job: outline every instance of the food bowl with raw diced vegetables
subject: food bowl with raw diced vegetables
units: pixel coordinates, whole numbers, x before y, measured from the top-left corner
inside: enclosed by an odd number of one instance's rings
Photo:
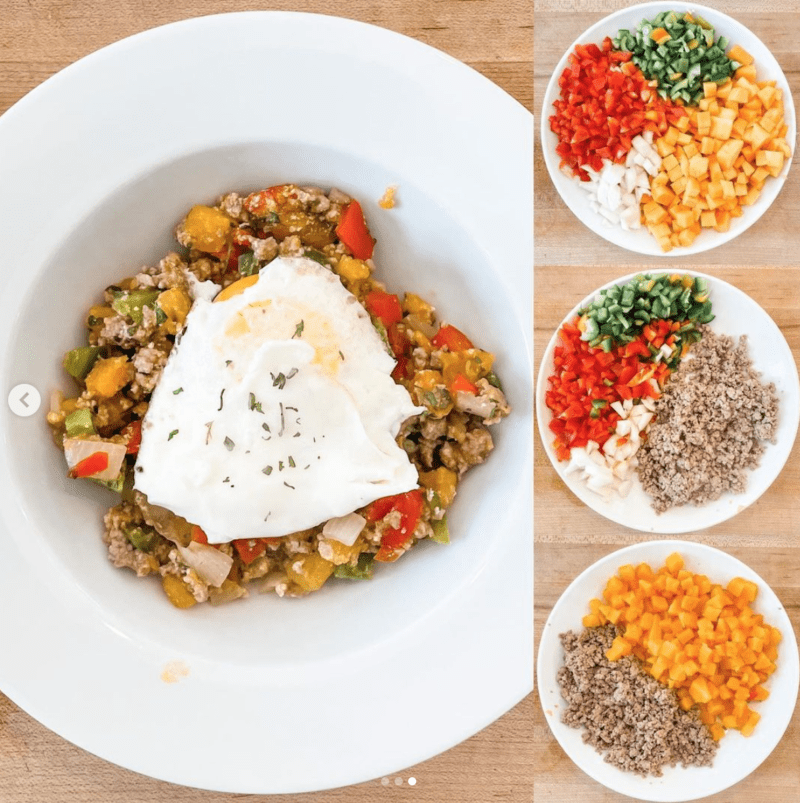
[[[551,179],[565,203],[584,224],[610,242],[638,253],[677,256],[701,252],[730,241],[755,223],[771,206],[785,181],[791,162],[796,130],[794,105],[786,78],[766,45],[741,23],[713,9],[685,3],[656,2],[637,5],[608,16],[587,30],[567,51],[555,69],[545,94],[542,117],[542,149]]]
[[[659,272],[631,275],[612,281],[588,296],[562,320],[543,355],[537,383],[535,408],[544,449],[565,486],[596,512],[620,524],[646,532],[673,533],[693,531],[725,521],[756,501],[778,476],[792,448],[800,419],[800,386],[792,353],[776,324],[754,300],[723,280],[695,272],[669,273]]]

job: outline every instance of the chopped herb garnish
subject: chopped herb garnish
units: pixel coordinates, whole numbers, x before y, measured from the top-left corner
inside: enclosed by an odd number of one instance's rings
[[[222,389],[220,395],[220,405],[217,411],[221,411],[223,408],[223,398],[225,390],[226,389]]]
[[[285,375],[282,372],[277,375],[270,373],[270,375],[273,380],[273,387],[278,387],[279,389],[283,389],[285,385],[286,379]]]
[[[88,327],[94,327],[101,323],[104,320],[101,318],[99,318],[93,315],[90,315],[87,320]]]
[[[282,403],[280,403],[281,423],[281,428],[278,434],[281,438],[285,429],[284,408]]]
[[[223,483],[229,483],[230,481],[230,477],[226,477],[223,481]]]
[[[283,461],[279,461],[278,468],[279,471],[282,471],[284,467]]]
[[[175,435],[178,434],[179,430],[177,428],[169,433],[168,440],[168,441],[172,440]]]
[[[296,368],[292,368],[286,376],[286,380],[288,381],[290,379],[298,373],[298,369],[295,367]],[[295,408],[288,408],[291,409],[297,409]]]
[[[224,442],[225,446],[228,451],[232,451],[234,449],[235,445],[235,444],[230,438],[226,436]]]
[[[157,325],[160,325],[166,322],[167,318],[166,313],[162,310],[160,306],[156,305],[155,309],[156,319]]]
[[[341,359],[343,362],[345,359],[345,358],[341,350],[338,351],[340,352],[338,352]]]
[[[297,432],[292,436],[295,437],[300,437],[301,432]]]
[[[213,424],[213,422],[207,422],[205,426],[207,427],[206,446],[210,441],[211,435],[211,431]]]
[[[262,471],[265,475],[269,475],[272,473],[273,469],[271,465],[267,465]]]
[[[265,217],[265,222],[270,225],[277,225],[279,222],[279,216],[276,212],[272,211]]]
[[[249,409],[252,411],[256,411],[263,414],[263,411],[261,403],[257,401],[255,396],[253,393],[249,393]]]
[[[173,391],[173,395],[177,395],[185,391],[184,390],[182,387],[179,388]]]
[[[290,467],[296,467],[295,461],[294,460],[292,456],[289,456],[288,461]]]
[[[292,339],[296,337],[300,337],[304,329],[304,322],[302,319],[297,325],[294,333]]]
[[[283,485],[284,484],[287,487],[291,489],[295,489],[295,486],[293,486],[288,483],[284,481]]]
[[[230,366],[232,364],[232,360],[226,360],[225,363],[226,367]]]

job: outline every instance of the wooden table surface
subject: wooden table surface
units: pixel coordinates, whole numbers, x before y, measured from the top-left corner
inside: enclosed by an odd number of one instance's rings
[[[537,141],[535,168],[536,225],[535,230],[535,341],[536,363],[564,315],[594,288],[630,272],[665,265],[665,261],[629,253],[604,241],[581,224],[560,200],[547,174]],[[747,232],[730,244],[686,260],[669,261],[670,270],[688,268],[704,271],[736,285],[762,305],[781,328],[797,360],[800,355],[800,228],[798,221],[800,190],[796,167],[770,212]],[[649,537],[615,524],[588,509],[559,481],[537,437],[535,456],[535,625],[538,639],[546,617],[566,586],[583,570],[607,553]],[[796,443],[788,462],[777,481],[759,501],[729,522],[681,537],[720,547],[747,563],[770,584],[788,609],[796,635],[800,638],[800,446]],[[610,11],[636,3],[567,0],[536,3],[534,104],[538,115],[547,81],[561,55],[581,32]],[[611,792],[589,778],[572,763],[552,737],[537,700],[534,713],[534,795],[537,803],[620,803],[631,799]],[[704,3],[736,16],[768,44],[787,74],[795,97],[800,97],[800,53],[795,44],[800,33],[800,2],[717,2],[710,0]],[[800,783],[800,708],[778,747],[758,770],[728,791],[705,799],[717,803],[781,803],[795,800]]]
[[[193,16],[258,8],[316,12],[353,18],[400,32],[440,49],[480,71],[532,110],[532,8],[529,0],[398,0],[376,3],[367,0],[274,0],[267,4],[245,0],[109,0],[4,0],[0,17],[0,113],[56,71],[100,47],[147,28]],[[248,800],[290,801],[294,803],[371,803],[375,801],[417,800],[421,803],[486,803],[490,801],[530,802],[532,785],[530,755],[533,702],[532,695],[488,728],[452,750],[390,778],[379,779],[354,787],[310,795],[282,796],[247,796]],[[0,802],[5,803],[94,803],[111,800],[159,803],[163,800],[214,803],[231,799],[230,795],[200,792],[145,778],[100,760],[50,733],[0,693]]]

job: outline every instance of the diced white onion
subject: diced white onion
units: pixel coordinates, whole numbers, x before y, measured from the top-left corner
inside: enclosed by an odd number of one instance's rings
[[[233,558],[210,545],[199,543],[193,540],[187,548],[178,544],[176,546],[184,562],[207,584],[216,587],[220,587],[228,575],[233,562]]]
[[[331,519],[324,525],[322,533],[324,538],[338,541],[347,546],[352,546],[355,542],[362,531],[366,523],[366,519],[358,514],[352,513],[345,516]]]
[[[119,477],[121,468],[127,449],[125,444],[112,443],[84,438],[64,438],[64,445],[65,456],[70,470],[74,469],[81,461],[98,452],[104,452],[108,454],[108,467],[103,471],[93,475],[92,479],[107,481],[113,481]]]

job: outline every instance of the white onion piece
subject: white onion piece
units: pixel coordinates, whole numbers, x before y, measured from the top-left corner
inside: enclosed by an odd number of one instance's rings
[[[50,395],[50,404],[49,411],[55,413],[59,413],[61,409],[61,405],[64,399],[64,394],[59,390],[53,390]]]
[[[104,452],[108,454],[108,468],[94,475],[90,478],[105,481],[112,481],[118,479],[127,448],[125,444],[112,443],[84,438],[65,438],[63,443],[65,455],[70,470],[74,469],[81,461],[98,452]]]
[[[207,584],[216,587],[220,587],[228,575],[233,562],[233,558],[212,546],[192,541],[187,548],[177,544],[176,546],[184,562]]]
[[[438,329],[417,316],[413,314],[408,314],[403,322],[407,324],[413,329],[422,333],[426,337],[430,339],[436,335]]]
[[[366,523],[366,519],[358,514],[352,513],[345,516],[331,519],[324,525],[322,535],[327,539],[335,540],[347,546],[352,546],[355,542],[362,531]]]

